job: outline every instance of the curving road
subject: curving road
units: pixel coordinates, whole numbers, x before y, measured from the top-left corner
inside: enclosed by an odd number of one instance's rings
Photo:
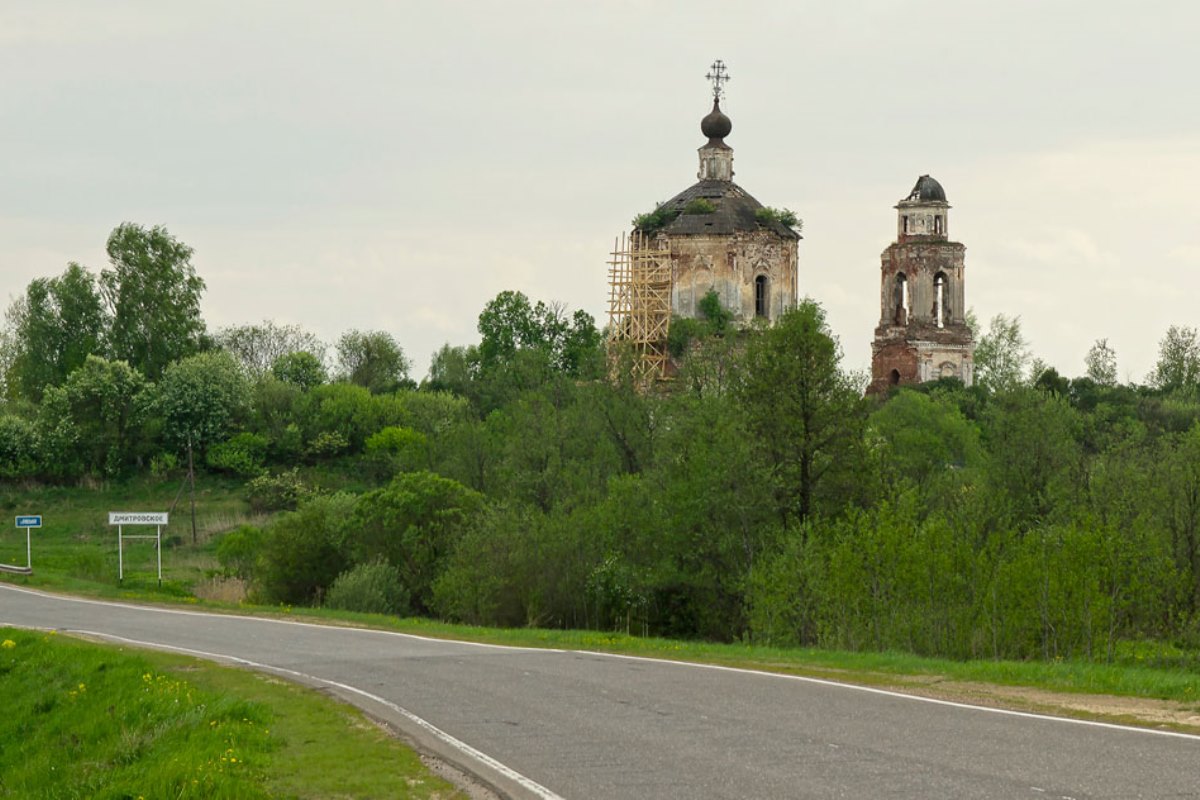
[[[544,798],[1027,798],[1200,798],[1200,737],[978,708],[817,680],[583,652],[513,648],[434,640],[402,634],[75,599],[0,584],[0,624],[88,633],[115,641],[183,651],[251,666],[324,688],[398,727],[425,748],[470,771],[508,796]]]

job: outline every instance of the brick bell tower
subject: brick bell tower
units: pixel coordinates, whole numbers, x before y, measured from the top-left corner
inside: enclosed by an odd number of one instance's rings
[[[874,337],[870,393],[885,393],[890,386],[915,384],[947,377],[958,377],[967,385],[972,385],[974,341],[965,320],[964,268],[965,246],[948,239],[948,205],[943,187],[933,177],[922,175],[909,195],[898,202],[898,238],[882,254],[881,277],[881,318]]]

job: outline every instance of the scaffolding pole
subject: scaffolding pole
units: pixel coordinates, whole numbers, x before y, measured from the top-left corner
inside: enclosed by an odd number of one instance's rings
[[[654,381],[665,377],[669,363],[668,338],[671,317],[672,265],[669,243],[664,239],[655,240],[638,230],[627,236],[623,234],[616,239],[609,263],[609,357],[614,370],[621,366],[620,359],[630,357],[634,377],[640,381]]]

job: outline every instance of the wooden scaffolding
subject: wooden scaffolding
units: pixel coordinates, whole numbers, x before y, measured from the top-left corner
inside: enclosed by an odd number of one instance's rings
[[[669,362],[668,339],[671,315],[672,271],[669,243],[662,239],[655,240],[637,230],[628,235],[622,234],[615,242],[609,266],[609,358],[613,369],[621,368],[623,359],[631,359],[632,372],[637,380],[655,380],[665,377]]]

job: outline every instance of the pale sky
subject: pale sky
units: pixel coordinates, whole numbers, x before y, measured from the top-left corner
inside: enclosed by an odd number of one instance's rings
[[[710,108],[707,66],[721,57],[733,78],[722,106],[733,120],[736,181],[764,204],[794,209],[804,221],[799,289],[824,304],[851,369],[866,369],[879,308],[879,254],[895,237],[895,204],[924,172],[941,181],[951,202],[950,237],[966,244],[966,302],[984,322],[998,312],[1020,316],[1034,354],[1074,377],[1094,339],[1108,337],[1123,378],[1144,379],[1168,324],[1200,326],[1200,4],[1193,1],[819,2],[401,2],[288,0],[221,2],[1,0],[0,31],[0,300],[18,296],[32,278],[59,274],[72,259],[100,271],[108,232],[123,221],[163,225],[196,250],[194,265],[209,286],[202,305],[210,328],[269,319],[300,324],[332,343],[348,327],[389,330],[414,361],[418,379],[440,345],[477,342],[476,316],[489,299],[505,288],[584,309],[606,324],[606,259],[613,240],[634,216],[695,182],[700,119]]]

